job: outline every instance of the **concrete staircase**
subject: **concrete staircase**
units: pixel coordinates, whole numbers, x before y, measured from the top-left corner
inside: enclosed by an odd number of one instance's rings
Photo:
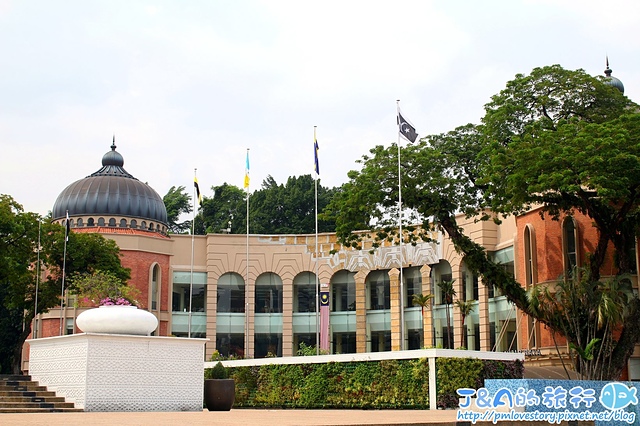
[[[48,412],[81,412],[84,410],[75,408],[73,403],[66,402],[64,398],[56,396],[55,392],[48,391],[45,386],[39,386],[37,382],[31,380],[31,376],[13,375],[0,375],[0,413],[25,413]]]

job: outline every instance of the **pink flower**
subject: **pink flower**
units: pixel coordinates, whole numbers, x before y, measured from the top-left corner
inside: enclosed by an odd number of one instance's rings
[[[98,303],[102,306],[111,306],[115,305],[126,306],[130,306],[131,302],[125,298],[121,297],[116,298],[112,297],[107,297],[103,299]]]

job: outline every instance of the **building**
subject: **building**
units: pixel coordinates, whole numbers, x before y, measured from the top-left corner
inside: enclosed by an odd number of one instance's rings
[[[73,232],[97,232],[115,241],[121,249],[123,265],[132,271],[130,283],[142,292],[141,307],[155,314],[160,323],[155,335],[208,338],[206,357],[217,350],[225,356],[256,357],[295,355],[301,344],[315,345],[319,334],[318,281],[322,291],[328,291],[329,308],[328,349],[330,353],[355,353],[438,347],[494,351],[526,351],[528,362],[538,365],[557,364],[556,347],[549,332],[518,310],[498,292],[486,286],[466,268],[464,259],[444,235],[435,235],[436,243],[383,247],[370,254],[371,242],[366,242],[362,250],[343,248],[333,233],[303,235],[246,235],[212,234],[201,236],[167,234],[167,216],[162,199],[154,190],[125,171],[123,156],[117,152],[114,140],[98,171],[68,186],[56,199],[52,219],[63,223],[68,212]],[[556,280],[566,268],[566,262],[597,236],[588,219],[579,215],[561,222],[542,219],[536,210],[523,215],[506,219],[499,225],[493,222],[458,219],[465,233],[482,246],[524,285],[529,286]],[[61,317],[67,334],[78,332],[73,322],[80,310],[70,300],[60,312],[58,308],[38,317],[35,327],[38,337],[58,335]],[[472,310],[464,320],[458,308],[447,304],[439,285],[442,281],[453,282],[456,300],[471,301]],[[433,294],[432,306],[424,310],[412,303],[413,294]],[[630,361],[629,379],[640,379],[640,353]],[[623,84],[611,75],[607,64],[607,75],[616,88]],[[566,354],[566,344],[560,351]]]
[[[166,213],[159,194],[124,170],[124,158],[116,149],[115,141],[102,159],[102,167],[94,173],[69,185],[57,198],[53,211],[53,219],[63,223],[68,212],[72,232],[96,232],[115,241],[121,249],[122,265],[131,269],[131,284],[141,291],[141,307],[154,313],[159,319],[158,336],[208,337],[207,356],[217,349],[225,355],[254,357],[295,355],[301,343],[314,346],[318,335],[316,305],[316,268],[321,285],[330,292],[329,352],[346,353],[420,348],[426,346],[505,350],[517,348],[515,312],[504,297],[489,293],[468,270],[448,240],[439,235],[439,243],[424,243],[416,246],[382,247],[372,254],[366,242],[362,250],[345,249],[337,243],[335,234],[319,234],[317,263],[315,235],[246,235],[212,234],[204,236],[168,235]],[[513,271],[513,246],[515,219],[499,225],[487,222],[463,224],[469,233]],[[35,327],[37,337],[58,336],[62,317],[65,333],[78,332],[73,321],[81,309],[69,300],[61,312],[56,308],[38,317]],[[476,301],[474,310],[465,320],[464,343],[460,334],[461,318],[453,308],[447,309],[437,282],[452,280],[459,298]],[[412,304],[412,294],[435,294],[434,308],[424,310]],[[400,258],[404,265],[402,294],[400,288]],[[447,333],[449,323],[453,334]]]

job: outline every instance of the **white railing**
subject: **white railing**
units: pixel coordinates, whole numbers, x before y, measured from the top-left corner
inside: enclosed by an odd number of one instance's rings
[[[435,402],[437,398],[436,391],[436,358],[471,358],[487,360],[506,361],[524,360],[524,353],[475,351],[469,350],[437,349],[422,349],[418,350],[392,351],[328,355],[308,356],[279,357],[252,359],[226,360],[221,363],[226,367],[240,367],[270,365],[305,364],[310,364],[336,362],[347,362],[376,361],[398,359],[412,359],[427,358],[429,365],[429,410],[437,409]],[[204,362],[204,368],[212,368],[216,365],[217,361]]]

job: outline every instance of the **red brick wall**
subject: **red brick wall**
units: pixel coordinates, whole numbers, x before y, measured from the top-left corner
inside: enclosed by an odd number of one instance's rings
[[[170,256],[161,254],[129,250],[121,250],[122,257],[121,260],[122,266],[131,269],[131,278],[129,281],[129,285],[136,288],[140,291],[139,302],[139,306],[145,309],[149,309],[149,296],[151,277],[151,266],[156,263],[160,268],[160,311],[170,311],[169,302],[169,292]],[[159,335],[168,336],[168,325],[167,321],[160,321],[158,329]]]
[[[516,218],[517,235],[515,253],[515,260],[520,282],[524,287],[525,281],[525,258],[524,235],[525,228],[528,224],[532,225],[536,242],[537,275],[533,278],[535,283],[555,282],[564,272],[562,233],[562,218],[556,222],[547,216],[541,217],[538,211],[534,211]],[[594,251],[597,243],[598,233],[597,229],[592,226],[592,220],[582,214],[576,212],[573,217],[577,223],[578,235],[578,264],[586,267],[586,261],[590,253]],[[561,348],[566,345],[566,340],[557,334],[555,344],[552,334],[545,326],[541,326],[539,343],[541,347],[554,347],[556,343]],[[614,274],[613,250],[610,244],[606,260],[601,271],[603,276]],[[528,333],[527,320],[522,320],[519,333]],[[526,339],[521,335],[520,342],[526,344]]]

